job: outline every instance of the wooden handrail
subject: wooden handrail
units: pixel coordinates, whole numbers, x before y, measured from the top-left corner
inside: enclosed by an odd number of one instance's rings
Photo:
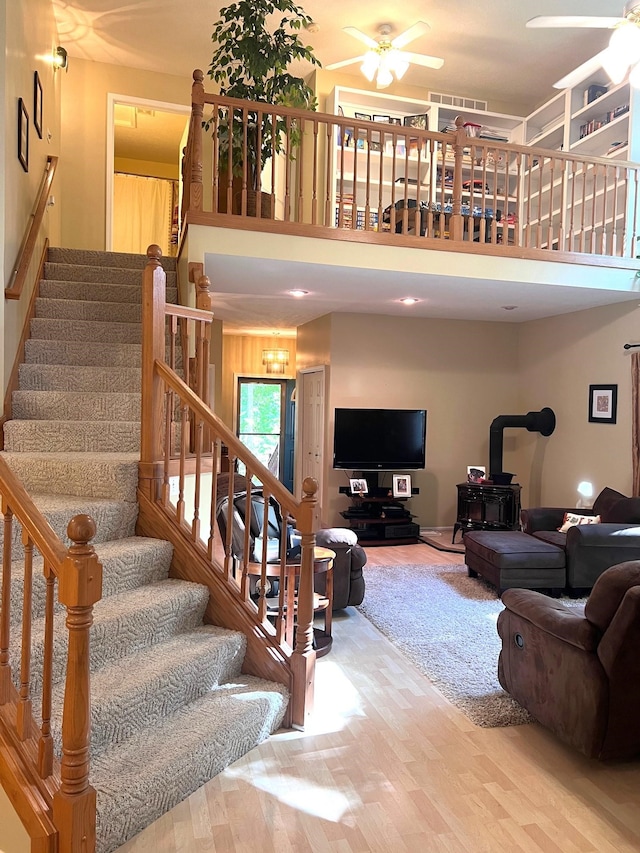
[[[209,358],[207,325],[213,320],[212,312],[165,304],[165,276],[160,264],[160,247],[148,247],[148,262],[143,273],[143,340],[142,433],[139,486],[140,508],[138,528],[143,535],[160,535],[174,543],[178,576],[209,585],[212,595],[211,613],[217,624],[246,632],[252,673],[277,678],[292,688],[288,720],[296,726],[304,726],[311,709],[315,655],[313,644],[313,587],[315,532],[318,526],[317,482],[308,477],[302,485],[303,499],[298,501],[208,406],[204,378]],[[280,596],[275,611],[266,609],[265,593],[268,555],[266,537],[260,554],[254,554],[247,522],[240,536],[245,544],[239,551],[234,506],[236,476],[240,481],[240,493],[259,488],[264,497],[263,529],[267,531],[269,506],[278,505],[281,519],[277,566],[282,590],[285,586],[288,524],[294,518],[302,540],[297,598],[295,644],[292,639],[293,611]],[[183,366],[190,361],[196,381],[193,389],[175,373],[176,351],[174,340],[177,322],[196,322],[198,343],[193,358],[185,353],[183,336]],[[230,470],[227,491],[218,495],[217,479],[223,444],[228,451]],[[221,499],[228,499],[226,533],[223,538],[219,513]],[[202,302],[209,302],[207,277],[197,277]],[[250,577],[262,576],[258,601],[252,594]],[[165,326],[170,328],[169,361],[165,362]],[[235,473],[238,461],[246,467],[244,476]],[[176,475],[175,497],[170,481]],[[221,600],[227,601],[224,610],[219,609]]]
[[[19,252],[5,292],[5,299],[20,299],[37,242],[37,237],[42,224],[47,203],[54,177],[58,161],[58,156],[48,155],[35,207],[33,211]]]

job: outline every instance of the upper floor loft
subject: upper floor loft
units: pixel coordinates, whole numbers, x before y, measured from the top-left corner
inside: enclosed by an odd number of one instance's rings
[[[224,237],[209,241],[201,234],[197,241],[216,292],[215,257],[223,252],[250,265],[264,259],[338,265],[346,291],[363,265],[397,272],[398,286],[406,273],[422,276],[428,292],[448,279],[460,310],[469,307],[464,284],[504,283],[505,287],[534,285],[563,287],[551,300],[548,314],[636,298],[640,250],[638,139],[633,134],[636,93],[626,83],[589,102],[589,80],[580,91],[564,91],[527,119],[339,87],[334,90],[323,113],[229,99],[205,92],[202,72],[194,71],[189,138],[183,155],[182,230],[203,227],[225,228]],[[472,307],[478,319],[499,319],[495,313],[483,314],[480,297]],[[225,273],[239,293],[243,287],[230,264]],[[341,310],[339,299],[327,308]],[[290,275],[301,275],[299,265]]]

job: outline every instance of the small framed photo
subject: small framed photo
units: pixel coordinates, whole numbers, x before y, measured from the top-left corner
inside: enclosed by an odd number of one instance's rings
[[[402,122],[400,118],[392,117],[389,118],[389,123],[393,125],[402,125]]]
[[[22,97],[18,104],[18,158],[25,172],[28,172],[29,154],[29,116]]]
[[[589,422],[595,422],[615,424],[617,415],[617,392],[618,388],[617,384],[605,384],[601,385],[589,385]]]
[[[379,141],[370,140],[369,145],[369,150],[374,151],[382,151],[382,143]]]
[[[350,485],[351,493],[355,495],[363,495],[368,493],[368,484],[366,479],[362,478],[350,478]]]
[[[376,122],[386,123],[390,123],[390,116],[388,115],[373,115],[373,121]]]
[[[43,93],[42,86],[37,69],[34,73],[34,103],[33,107],[34,111],[34,126],[39,138],[42,139],[43,115]]]
[[[393,474],[393,479],[392,494],[394,498],[411,497],[411,476],[402,474],[400,475]]]
[[[409,115],[404,117],[403,121],[404,127],[411,127],[424,130],[428,130],[428,114],[418,114],[416,115]]]
[[[371,121],[371,115],[358,112],[355,112],[354,115],[355,118],[361,120]]]
[[[486,479],[486,470],[485,466],[481,465],[476,465],[472,466],[467,466],[467,481],[470,483],[480,483]]]

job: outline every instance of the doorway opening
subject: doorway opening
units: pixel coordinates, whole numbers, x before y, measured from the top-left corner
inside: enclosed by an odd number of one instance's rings
[[[292,398],[296,380],[290,379],[271,379],[239,377],[238,382],[236,429],[238,437],[247,447],[283,484],[289,491],[293,492],[294,414],[295,403]]]

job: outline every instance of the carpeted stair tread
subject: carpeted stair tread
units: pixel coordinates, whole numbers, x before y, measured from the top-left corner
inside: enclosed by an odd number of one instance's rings
[[[111,367],[46,364],[23,364],[19,365],[19,386],[21,391],[62,391],[85,392],[118,392],[141,393],[141,372],[139,367],[122,367],[116,372]]]
[[[18,452],[31,452],[57,450],[63,452],[101,453],[122,452],[138,452],[140,448],[140,422],[95,421],[25,420],[14,419],[6,422],[4,426],[6,450]]]
[[[37,297],[35,307],[35,316],[39,318],[73,320],[84,320],[129,323],[139,323],[141,319],[141,303],[130,303],[100,301],[83,301],[67,299],[54,299]]]
[[[96,522],[96,534],[92,542],[97,543],[134,536],[138,510],[137,504],[129,501],[97,498],[84,498],[80,496],[31,494],[31,498],[57,535],[67,547],[71,544],[66,532],[69,521],[77,514],[89,514]],[[21,526],[16,519],[12,526],[12,560],[23,559],[24,549],[21,540]],[[4,543],[4,527],[0,531],[0,543]]]
[[[67,391],[36,391],[27,390],[12,392],[12,415],[17,419],[29,420],[92,421],[135,421],[140,419],[141,394],[137,393],[104,392],[100,393]]]
[[[116,267],[64,264],[46,262],[44,266],[44,275],[45,279],[76,281],[99,284],[108,284],[113,283],[124,285],[141,286],[142,276],[142,269],[114,268]],[[166,271],[166,282],[168,286],[174,287],[176,283],[176,273],[172,271]]]
[[[87,341],[44,339],[29,338],[25,344],[25,362],[36,364],[55,364],[77,366],[123,367],[141,367],[141,345],[124,343],[98,343]]]
[[[90,781],[97,791],[98,815],[98,853],[110,853],[266,738],[280,726],[286,708],[287,696],[284,687],[243,675],[237,681],[212,691],[164,720],[160,725],[143,731],[97,757],[92,763]]]
[[[136,734],[141,728],[158,726],[163,719],[226,681],[239,676],[246,648],[245,634],[209,625],[185,632],[102,667],[93,674],[91,684],[93,698],[91,720],[91,750],[92,760],[96,755]],[[61,734],[60,718],[63,702],[64,684],[60,683],[53,692],[52,701],[56,723],[52,731],[56,752],[60,754]]]
[[[48,251],[48,258],[50,262],[68,265],[87,266],[106,266],[116,268],[142,270],[148,261],[147,255],[140,253],[128,253],[94,250],[72,249],[60,247],[50,247]],[[164,256],[160,259],[163,267],[167,271],[176,271],[176,257]]]
[[[42,279],[39,284],[39,296],[43,298],[63,300],[84,300],[90,302],[99,302],[141,304],[142,289],[133,285],[123,285],[111,283],[96,284],[78,281],[59,281]],[[177,288],[167,287],[166,292],[166,301],[172,303],[177,302]]]
[[[86,454],[55,452],[17,452],[2,451],[0,455],[22,482],[28,492],[75,495],[93,498],[109,498],[136,502],[137,495],[139,453],[104,453]]]
[[[114,595],[166,579],[169,573],[173,549],[170,543],[163,540],[145,537],[132,536],[127,538],[95,543],[95,551],[103,567],[102,580],[102,599]],[[14,560],[11,565],[12,579],[10,608],[11,616],[10,621],[12,625],[19,625],[21,621],[23,598],[24,561]],[[32,579],[32,619],[40,618],[44,615],[46,586],[43,572],[44,564],[42,557],[35,556],[33,560]],[[54,608],[56,612],[63,610],[63,606],[55,597]]]
[[[184,632],[193,630],[201,625],[209,596],[207,588],[197,584],[170,578],[101,599],[94,606],[90,639],[89,663],[92,674],[105,665]],[[68,645],[68,632],[66,626],[66,614],[63,608],[55,614],[53,621],[53,656],[51,674],[53,685],[65,679]],[[42,617],[32,623],[32,667],[31,684],[34,697],[39,697],[42,687],[42,668],[45,621]],[[11,642],[13,659],[18,661],[19,637],[13,636]],[[19,679],[19,673],[14,673],[14,679]]]
[[[139,344],[141,340],[141,329],[140,324],[121,322],[108,322],[85,320],[72,320],[41,318],[35,317],[31,320],[30,327],[32,338],[56,340]]]

